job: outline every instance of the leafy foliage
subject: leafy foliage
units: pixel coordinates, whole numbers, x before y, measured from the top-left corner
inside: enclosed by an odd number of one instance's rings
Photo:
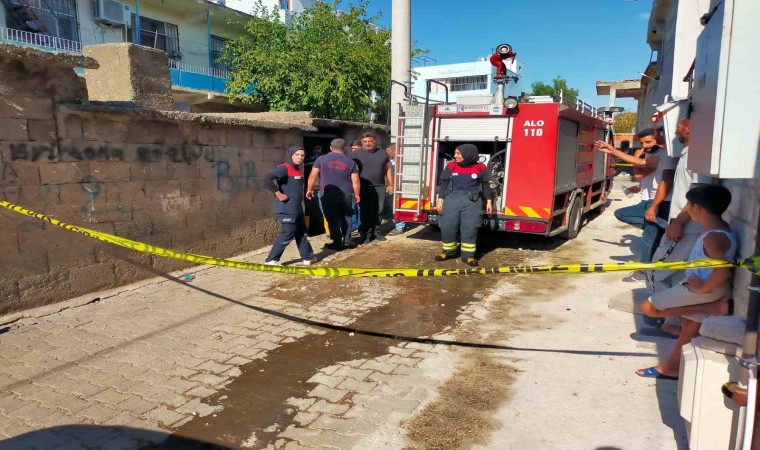
[[[613,128],[616,133],[631,133],[633,129],[637,123],[637,114],[629,111],[616,114],[613,119]]]
[[[574,89],[569,87],[566,80],[562,76],[558,76],[552,80],[552,84],[550,85],[540,81],[535,82],[531,84],[532,91],[532,95],[551,96],[559,96],[561,90],[565,97],[577,98],[579,94],[579,89]]]
[[[299,14],[294,14],[289,26],[281,22],[278,9],[270,11],[259,1],[255,7],[252,19],[245,25],[245,35],[229,42],[225,56],[233,68],[228,91],[232,98],[262,105],[266,110],[287,111],[311,111],[318,117],[341,119],[368,120],[370,109],[376,110],[379,106],[371,100],[374,91],[377,103],[382,103],[389,96],[391,67],[390,30],[375,25],[379,16],[368,17],[366,10],[368,0],[357,1],[346,11],[339,11],[340,0],[330,2],[314,2],[310,8]]]

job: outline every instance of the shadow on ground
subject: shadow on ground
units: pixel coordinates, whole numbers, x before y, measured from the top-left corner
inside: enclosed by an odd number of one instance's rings
[[[155,448],[170,437],[170,433],[122,426],[74,425],[64,425],[34,431],[0,441],[0,450],[34,449],[45,450],[55,448],[76,450],[81,449],[106,448],[115,450],[140,449],[148,450]],[[174,436],[172,443],[172,448],[184,450],[224,450],[233,448],[194,439]]]

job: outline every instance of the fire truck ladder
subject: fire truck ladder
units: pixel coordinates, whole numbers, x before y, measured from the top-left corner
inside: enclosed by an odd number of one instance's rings
[[[33,6],[29,2],[29,0],[1,0],[7,6],[7,10],[11,12],[18,21],[19,23],[24,24],[26,29],[21,31],[26,31],[44,34],[48,34],[47,28],[44,24],[41,18]]]
[[[394,202],[397,211],[419,214],[423,207],[423,192],[425,185],[425,163],[429,155],[429,148],[424,135],[424,124],[427,115],[425,105],[407,105],[404,109],[404,116],[400,117],[400,124],[399,135],[397,139],[397,161]]]

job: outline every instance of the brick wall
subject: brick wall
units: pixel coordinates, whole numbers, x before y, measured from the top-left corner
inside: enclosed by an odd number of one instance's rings
[[[87,106],[65,106],[81,93],[81,83],[73,72],[0,59],[0,197],[67,222],[162,246],[221,257],[230,257],[271,243],[278,229],[272,214],[272,196],[262,189],[262,177],[280,160],[286,146],[302,143],[302,130],[277,124],[278,129],[216,123],[196,118],[185,120],[143,115],[132,109],[88,110]],[[115,256],[122,254],[164,272],[188,266],[181,262],[122,250],[2,209],[0,219],[0,314],[56,302],[154,275]],[[65,78],[46,83],[54,73]],[[32,73],[37,77],[34,84],[28,83]]]

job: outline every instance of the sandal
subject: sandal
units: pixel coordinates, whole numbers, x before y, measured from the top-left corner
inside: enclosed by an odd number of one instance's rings
[[[638,376],[646,378],[651,378],[667,380],[678,380],[678,377],[674,376],[665,375],[663,374],[653,366],[643,369],[639,369],[640,371],[635,372]]]

